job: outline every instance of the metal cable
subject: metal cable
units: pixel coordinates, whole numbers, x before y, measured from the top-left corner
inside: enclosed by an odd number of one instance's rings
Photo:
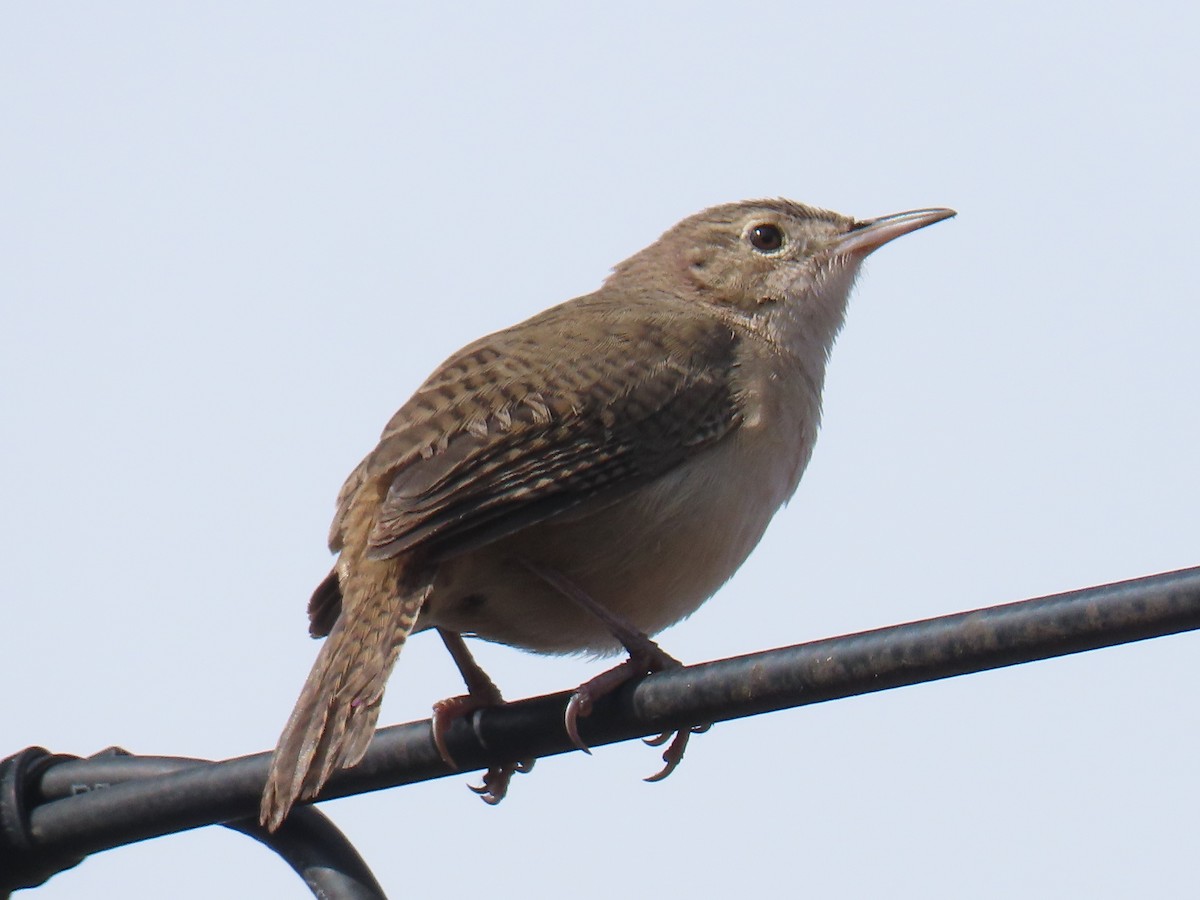
[[[585,741],[597,746],[672,730],[1105,647],[1200,628],[1200,567],[717,661],[653,675],[600,701],[579,726]],[[37,771],[41,804],[13,801],[7,811],[0,795],[0,842],[16,829],[9,843],[22,855],[63,861],[62,868],[88,854],[138,840],[213,823],[229,823],[255,815],[270,756],[264,753],[216,763],[187,765],[150,778],[117,779],[112,768],[132,764],[131,758],[57,759]],[[562,724],[568,691],[478,712],[471,720],[456,721],[447,736],[450,751],[466,772],[486,765],[558,754],[573,749]],[[320,796],[326,799],[452,775],[434,747],[428,720],[380,729],[361,765],[335,774]],[[107,782],[104,791],[86,789]]]

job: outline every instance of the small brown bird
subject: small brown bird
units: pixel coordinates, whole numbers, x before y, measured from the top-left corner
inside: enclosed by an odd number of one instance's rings
[[[470,693],[435,707],[435,740],[449,762],[442,736],[449,719],[501,700],[498,692],[468,655],[462,634],[543,653],[629,651],[631,660],[579,687],[566,712],[567,732],[582,746],[575,723],[595,699],[630,679],[677,664],[647,638],[692,613],[732,575],[756,545],[774,514],[795,490],[816,441],[826,363],[861,261],[891,239],[954,215],[951,209],[926,209],[862,221],[782,199],[720,205],[686,219],[615,269],[600,289],[472,343],[444,362],[388,423],[377,446],[350,475],[340,492],[329,540],[338,563],[310,600],[311,633],[327,637],[274,753],[261,807],[261,821],[274,830],[297,800],[314,797],[335,769],[359,762],[374,732],[385,683],[410,632],[437,628],[462,670]],[[485,777],[484,799],[498,802],[515,767],[496,767]],[[684,731],[664,756],[668,772],[683,753]]]

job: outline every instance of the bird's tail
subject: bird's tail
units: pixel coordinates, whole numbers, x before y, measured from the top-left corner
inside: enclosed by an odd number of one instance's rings
[[[295,802],[315,796],[336,769],[354,765],[363,758],[374,732],[385,684],[431,587],[431,579],[406,572],[398,559],[374,561],[362,560],[343,586],[344,598],[342,612],[320,651],[274,752],[260,807],[260,822],[272,831],[279,827]]]

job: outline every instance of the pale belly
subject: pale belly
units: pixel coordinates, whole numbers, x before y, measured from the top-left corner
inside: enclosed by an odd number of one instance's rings
[[[790,427],[766,432],[752,423],[631,496],[599,510],[582,507],[568,516],[546,521],[469,554],[443,562],[418,628],[441,627],[541,653],[615,652],[621,648],[602,624],[532,572],[525,562],[560,573],[598,602],[647,634],[654,634],[694,612],[735,572],[759,541],[773,515],[794,491],[815,439],[815,417],[797,409]]]

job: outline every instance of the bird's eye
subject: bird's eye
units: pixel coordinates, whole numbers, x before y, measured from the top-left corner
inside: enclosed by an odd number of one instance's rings
[[[768,223],[752,226],[747,233],[748,240],[755,249],[764,253],[771,253],[779,250],[784,242],[784,237],[780,227]]]

